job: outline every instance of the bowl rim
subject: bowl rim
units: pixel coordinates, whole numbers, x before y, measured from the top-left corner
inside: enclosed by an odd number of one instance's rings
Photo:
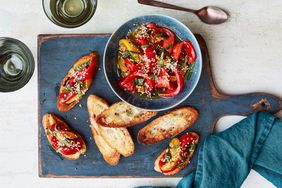
[[[202,54],[200,46],[195,36],[189,28],[184,24],[180,21],[173,17],[161,14],[145,14],[143,15],[137,16],[129,19],[122,24],[116,29],[113,31],[111,35],[106,44],[105,49],[103,55],[103,69],[104,75],[108,84],[117,97],[126,103],[136,108],[143,109],[141,110],[158,111],[163,111],[171,109],[179,105],[187,99],[192,93],[195,89],[199,82],[202,72]],[[172,20],[183,26],[194,40],[195,40],[198,50],[199,48],[199,53],[196,57],[200,59],[198,61],[200,62],[199,66],[199,70],[197,76],[195,80],[196,81],[195,83],[187,94],[180,100],[176,103],[167,107],[163,108],[155,108],[149,109],[140,107],[130,103],[124,99],[115,91],[110,82],[107,75],[106,70],[105,62],[106,60],[106,54],[108,47],[108,46],[114,35],[119,29],[130,21],[141,17],[145,17],[147,16],[151,16],[164,17]]]

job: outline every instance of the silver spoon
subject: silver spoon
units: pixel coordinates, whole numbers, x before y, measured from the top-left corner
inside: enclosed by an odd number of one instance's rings
[[[147,5],[165,8],[183,11],[189,12],[193,13],[198,16],[201,21],[208,24],[220,24],[225,22],[229,17],[228,13],[221,9],[217,7],[213,6],[207,6],[200,9],[199,10],[195,10],[187,8],[181,7],[174,5],[157,1],[153,0],[138,0],[138,3]]]

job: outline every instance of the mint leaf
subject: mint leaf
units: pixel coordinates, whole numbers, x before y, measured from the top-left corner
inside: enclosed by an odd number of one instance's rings
[[[193,72],[194,66],[195,66],[195,62],[190,63],[188,64],[188,68],[185,75],[185,79],[188,80],[190,79]]]
[[[148,44],[144,44],[146,45],[142,45],[141,48],[146,48],[150,45]]]
[[[126,58],[130,56],[130,52],[123,52],[121,55],[122,58]]]
[[[168,162],[171,158],[171,153],[165,153],[165,162]]]
[[[64,92],[68,92],[69,93],[73,91],[70,85],[68,84],[64,90]]]
[[[164,64],[164,58],[163,60],[164,56],[164,52],[161,53],[160,61],[160,65],[163,66]]]
[[[139,79],[135,79],[134,78],[133,83],[139,86],[142,86],[144,81],[144,78],[137,78]]]
[[[87,62],[86,62],[74,68],[74,70],[75,72],[81,70],[89,65],[90,65],[90,61],[89,61]]]
[[[193,144],[189,145],[189,151],[194,151],[196,147],[196,144]]]

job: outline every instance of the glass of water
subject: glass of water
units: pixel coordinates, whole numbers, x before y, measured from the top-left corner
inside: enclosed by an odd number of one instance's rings
[[[54,23],[62,27],[69,28],[73,28],[78,27],[84,24],[89,21],[94,14],[97,6],[97,0],[42,0],[43,8],[45,13],[50,20]]]
[[[30,79],[34,71],[34,59],[30,50],[25,44],[18,40],[11,38],[0,38],[0,92],[8,92],[17,90],[23,87]]]

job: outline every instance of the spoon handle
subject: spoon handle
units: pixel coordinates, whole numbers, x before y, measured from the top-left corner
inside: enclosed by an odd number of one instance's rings
[[[138,0],[138,3],[146,5],[154,6],[159,7],[171,9],[177,10],[190,12],[195,13],[196,11],[192,9],[181,7],[174,5],[170,4],[157,1],[153,0]]]

